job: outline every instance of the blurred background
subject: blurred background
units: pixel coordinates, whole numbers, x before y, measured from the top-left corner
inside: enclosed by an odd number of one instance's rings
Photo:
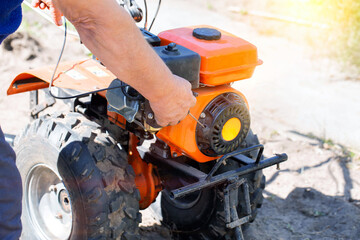
[[[164,0],[152,31],[158,33],[167,29],[192,25],[211,25],[234,34],[256,45],[259,57],[265,62],[255,70],[254,76],[250,79],[237,82],[233,85],[246,96],[249,102],[252,119],[252,128],[265,146],[267,156],[282,152],[288,153],[290,159],[281,166],[281,170],[271,169],[264,170],[267,180],[264,204],[256,220],[246,232],[249,239],[357,239],[360,234],[360,182],[359,178],[360,164],[360,2],[355,0],[209,0]],[[0,47],[0,87],[0,123],[5,133],[13,135],[19,134],[29,121],[29,94],[6,96],[6,91],[12,80],[17,74],[31,68],[54,64],[58,57],[63,39],[63,30],[48,21],[28,7],[23,5],[24,19],[19,31],[8,38]],[[160,226],[160,218],[150,209],[143,213],[142,233],[145,239],[170,239],[167,229]],[[69,36],[63,60],[80,59],[91,56],[89,51],[81,45],[77,36]],[[151,18],[155,12],[158,0],[147,0]],[[143,6],[143,1],[138,1],[139,6]]]

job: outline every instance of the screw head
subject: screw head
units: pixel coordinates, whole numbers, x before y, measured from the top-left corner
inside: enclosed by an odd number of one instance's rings
[[[153,119],[154,117],[155,116],[151,113],[148,113],[147,117],[149,118],[147,119]]]
[[[57,187],[55,185],[51,185],[49,188],[50,193],[51,192],[53,192],[57,193]]]
[[[60,191],[59,194],[58,200],[61,207],[63,211],[67,212],[65,213],[70,213],[71,209],[70,199],[66,190],[64,190],[64,189]]]
[[[179,155],[175,152],[172,154],[174,158],[175,158]]]
[[[200,118],[204,119],[206,116],[207,115],[203,112],[200,114]]]
[[[177,44],[172,42],[172,43],[169,44],[165,49],[168,51],[177,51],[178,49],[177,48]]]

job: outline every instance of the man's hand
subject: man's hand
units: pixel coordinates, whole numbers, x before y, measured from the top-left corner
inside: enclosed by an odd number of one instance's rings
[[[52,0],[33,0],[32,3],[33,7],[38,7],[43,10],[46,8],[50,10],[52,17],[54,21],[57,26],[62,26],[63,22],[62,21],[62,17],[63,15],[59,9],[53,4]]]
[[[193,95],[191,88],[191,84],[186,80],[173,74],[174,89],[162,89],[164,96],[159,98],[154,101],[150,101],[150,106],[154,112],[157,123],[161,126],[175,125],[179,123],[183,119],[187,116],[189,109],[196,104],[196,99]]]

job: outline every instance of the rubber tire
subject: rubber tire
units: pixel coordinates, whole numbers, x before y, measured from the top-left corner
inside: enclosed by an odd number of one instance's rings
[[[43,117],[32,122],[16,140],[17,165],[22,177],[23,187],[26,192],[25,179],[32,166],[41,163],[46,164],[60,175],[69,194],[71,200],[72,218],[72,227],[70,239],[132,239],[140,239],[138,232],[138,225],[141,220],[141,215],[139,211],[139,205],[140,195],[134,184],[135,173],[127,161],[126,153],[121,151],[116,145],[115,141],[106,133],[100,130],[100,126],[77,113],[68,113],[67,115],[49,116]],[[23,230],[22,239],[41,239],[37,232],[31,227],[29,214],[24,200],[22,218]]]
[[[165,191],[162,193],[161,202],[161,207],[163,219],[163,224],[169,228],[174,239],[192,239],[196,240],[201,239],[207,240],[218,239],[234,239],[234,230],[226,228],[224,205],[224,196],[223,191],[219,188],[202,190],[198,201],[192,206],[187,209],[181,208],[175,205],[173,201],[171,201],[168,195]],[[253,222],[257,214],[257,209],[261,207],[263,201],[263,197],[262,193],[265,187],[265,177],[261,170],[245,176],[248,180],[252,213],[250,221]],[[243,143],[243,147],[248,147],[260,144],[257,137],[251,130]],[[219,170],[219,172],[223,172],[238,168],[240,166],[238,162],[234,161],[228,161],[227,164],[222,166]],[[240,213],[241,205],[245,203],[239,201],[238,209]],[[239,189],[239,200],[242,193],[242,190]],[[246,228],[245,224],[242,229]]]

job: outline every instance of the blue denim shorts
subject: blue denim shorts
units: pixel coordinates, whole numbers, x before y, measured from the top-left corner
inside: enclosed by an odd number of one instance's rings
[[[5,140],[3,132],[0,127],[0,239],[4,240],[8,240],[19,239],[21,232],[22,227],[21,223],[22,197],[22,186],[20,174],[16,166],[15,161],[16,157],[15,153],[9,144]]]

